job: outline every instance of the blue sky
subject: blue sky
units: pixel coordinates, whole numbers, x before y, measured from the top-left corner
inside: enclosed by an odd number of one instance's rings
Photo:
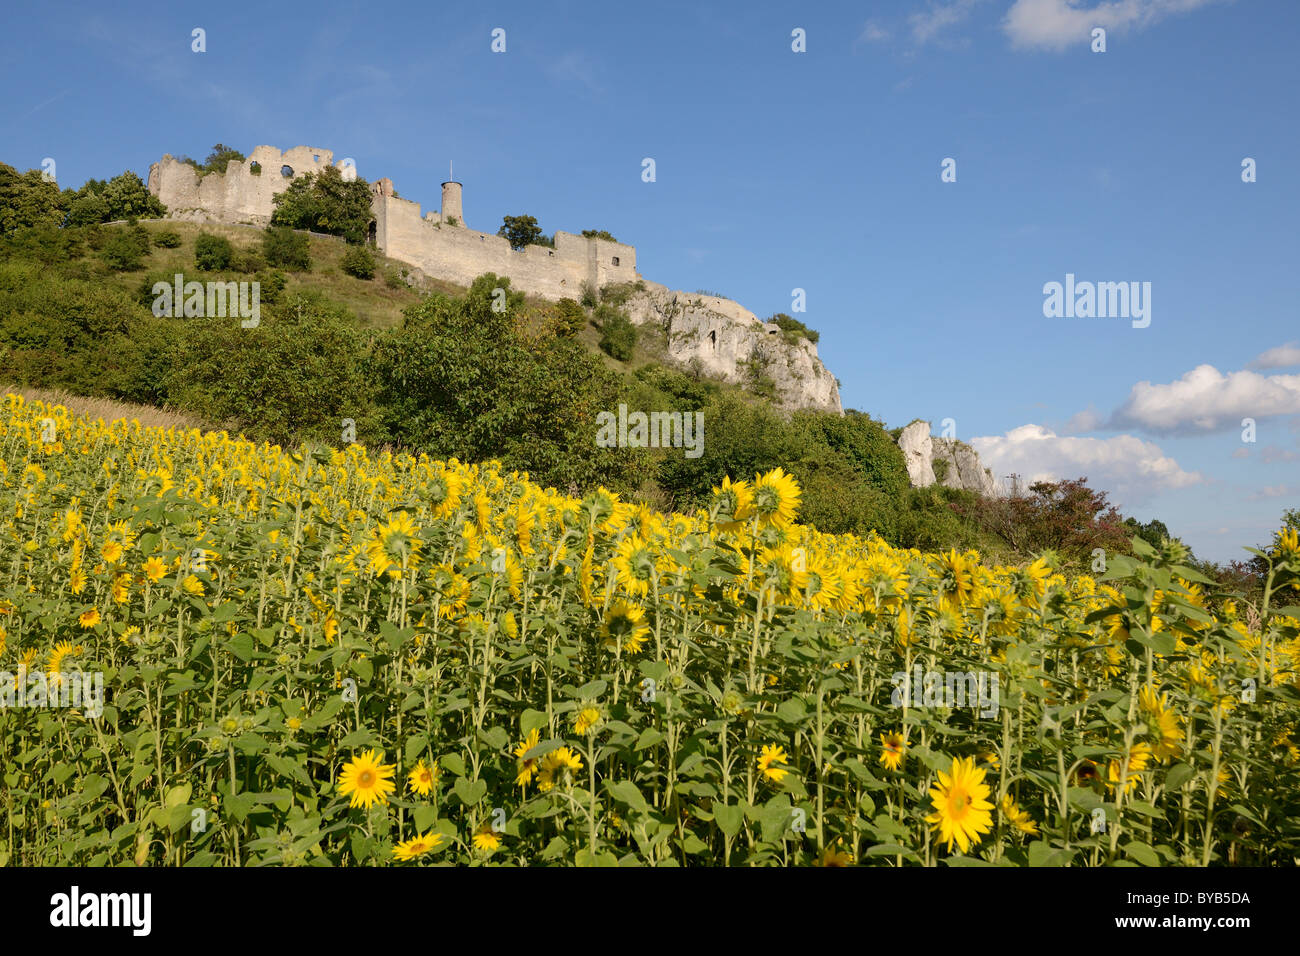
[[[354,159],[363,178],[391,177],[401,195],[435,209],[449,160],[463,184],[466,223],[490,233],[505,214],[533,213],[547,231],[604,228],[637,247],[640,273],[673,288],[718,290],[763,316],[790,309],[793,288],[807,290],[806,323],[821,331],[821,356],[841,382],[843,402],[901,426],[913,418],[950,419],[999,474],[1088,476],[1132,515],[1161,518],[1204,556],[1224,560],[1267,538],[1283,508],[1300,506],[1300,346],[1300,269],[1297,94],[1300,5],[1290,0],[1116,0],[941,0],[903,3],[468,3],[357,5],[40,4],[2,33],[0,159],[25,170],[53,157],[63,186],[147,167],[166,152],[203,158],[212,144],[322,147]],[[1151,282],[1151,325],[1137,329],[1125,318],[1045,318],[1043,285],[1070,274],[1095,282]],[[1092,26],[1107,29],[1105,53],[1090,50]],[[956,182],[940,182],[941,160],[956,160]],[[1243,158],[1257,161],[1257,182],[1241,182]],[[506,52],[490,51],[492,29],[506,30]],[[206,53],[191,52],[193,28],[206,30]],[[642,158],[656,160],[656,182],[642,182]],[[1243,442],[1241,420],[1256,419],[1255,442]],[[806,53],[791,50],[793,29],[806,31]]]

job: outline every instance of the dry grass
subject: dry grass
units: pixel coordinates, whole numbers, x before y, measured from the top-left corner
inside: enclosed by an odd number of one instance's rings
[[[214,430],[212,426],[192,416],[179,412],[146,405],[140,405],[99,397],[82,397],[58,390],[52,390],[13,385],[0,386],[0,395],[15,394],[20,396],[26,401],[39,401],[52,405],[62,405],[72,412],[92,420],[101,419],[107,423],[118,420],[137,420],[146,427],[197,429],[204,431]]]

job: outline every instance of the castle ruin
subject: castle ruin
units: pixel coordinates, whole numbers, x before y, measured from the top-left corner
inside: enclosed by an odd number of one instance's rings
[[[643,278],[636,269],[636,249],[632,245],[557,231],[553,247],[530,245],[516,251],[500,236],[476,231],[466,226],[461,182],[442,182],[441,209],[422,214],[419,203],[398,197],[390,178],[372,181],[369,238],[377,250],[432,277],[468,287],[478,275],[490,272],[510,278],[512,288],[550,300],[581,299],[584,284],[597,291],[611,284],[637,284],[639,290],[624,306],[634,323],[658,325],[666,335],[668,360],[738,384],[758,374],[772,383],[779,405],[842,412],[837,382],[820,361],[815,344],[804,338],[792,344],[774,323],[765,323],[735,301],[699,293],[678,292]],[[147,188],[167,206],[169,219],[267,226],[274,211],[274,198],[295,179],[333,165],[349,176],[355,172],[347,160],[336,163],[331,150],[302,146],[283,151],[262,144],[242,163],[229,162],[225,172],[202,175],[194,166],[168,155],[150,167]]]

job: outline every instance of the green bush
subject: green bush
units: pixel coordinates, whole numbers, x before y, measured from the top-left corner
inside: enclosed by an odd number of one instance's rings
[[[283,443],[307,440],[338,443],[344,417],[356,421],[359,441],[374,435],[369,379],[365,369],[365,340],[355,318],[344,309],[316,295],[292,295],[272,310],[264,310],[258,327],[244,328],[237,322],[189,322],[173,351],[165,383],[172,404],[212,421],[233,420],[250,437]]]
[[[183,243],[180,234],[172,230],[164,230],[155,234],[153,241],[154,245],[161,248],[177,248]]]
[[[195,239],[195,264],[198,269],[204,271],[216,271],[228,268],[234,255],[233,247],[229,241],[223,237],[205,233],[200,233]]]
[[[556,333],[563,337],[573,337],[586,328],[588,321],[586,312],[578,302],[569,298],[563,298],[556,305]]]
[[[637,338],[637,330],[625,314],[609,306],[602,305],[596,309],[596,317],[602,333],[598,344],[600,348],[613,358],[625,362],[630,360],[634,355]]]
[[[264,233],[262,242],[263,256],[269,265],[288,269],[292,271],[310,271],[311,265],[308,236],[287,227],[269,226]]]
[[[809,328],[802,322],[785,313],[777,313],[765,321],[776,323],[781,329],[785,340],[792,344],[796,344],[800,338],[805,338],[813,344],[819,343],[819,333]]]
[[[438,457],[455,456],[470,462],[498,458],[510,469],[527,470],[535,481],[565,489],[572,483],[586,489],[602,482],[612,487],[634,488],[649,475],[649,459],[620,453],[593,454],[597,412],[617,407],[617,378],[577,341],[550,336],[535,340],[524,335],[511,317],[524,309],[524,295],[509,289],[509,279],[490,274],[478,277],[464,299],[435,294],[406,309],[403,327],[387,332],[375,345],[372,367],[378,387],[377,400],[390,438]],[[494,288],[506,288],[507,308],[503,314],[492,310]]]
[[[375,258],[365,246],[352,246],[344,254],[341,261],[341,269],[345,273],[359,279],[368,280],[374,277],[376,270]]]
[[[140,227],[120,227],[110,230],[99,249],[100,258],[112,271],[132,271],[142,267],[144,258],[149,250],[147,233],[142,237]]]

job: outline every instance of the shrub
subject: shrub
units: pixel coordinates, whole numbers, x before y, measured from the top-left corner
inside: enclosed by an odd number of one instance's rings
[[[595,308],[598,303],[598,297],[596,289],[590,282],[584,282],[581,287],[580,304],[587,308]]]
[[[348,249],[342,257],[341,268],[343,272],[356,278],[364,280],[372,279],[376,271],[376,265],[374,257],[365,246],[353,246]]]
[[[586,312],[577,301],[567,298],[563,298],[556,304],[556,333],[563,337],[574,337],[586,327],[588,321]]]
[[[112,271],[131,271],[142,267],[144,257],[148,251],[148,239],[143,237],[133,228],[115,228],[110,231],[99,251],[100,257]]]
[[[605,305],[596,310],[602,333],[598,344],[600,348],[613,358],[625,362],[633,357],[637,339],[637,330],[625,314]],[[609,309],[612,314],[601,315],[601,310]]]
[[[311,267],[308,236],[297,232],[287,227],[269,226],[265,231],[262,242],[264,258],[269,265],[282,267],[295,271],[309,271]]]
[[[396,290],[407,288],[407,283],[405,278],[399,270],[393,269],[384,273],[384,278],[385,284],[389,289]]]
[[[216,271],[225,269],[230,265],[234,252],[231,243],[223,237],[205,233],[201,233],[195,240],[195,263],[197,268],[204,271]]]
[[[177,232],[170,230],[164,230],[157,233],[153,238],[154,245],[161,248],[174,248],[179,247],[182,243],[182,238]]]
[[[778,313],[766,320],[776,324],[780,327],[787,342],[795,345],[800,338],[805,338],[813,344],[819,343],[819,333],[809,328],[802,322],[785,313]]]

